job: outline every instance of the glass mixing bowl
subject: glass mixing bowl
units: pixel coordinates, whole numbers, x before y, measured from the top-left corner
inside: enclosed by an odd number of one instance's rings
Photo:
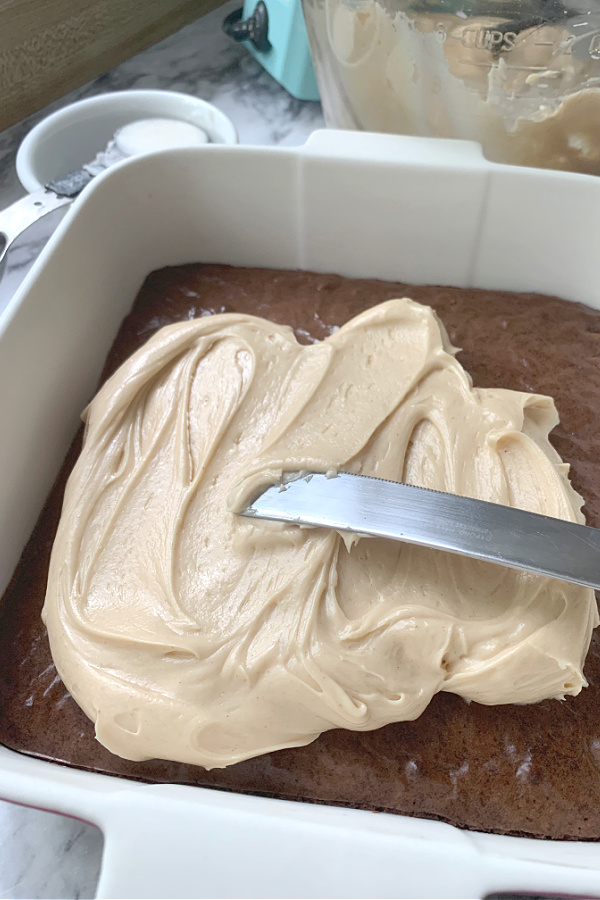
[[[600,174],[600,0],[567,1],[557,0],[302,0],[327,124],[333,127],[437,137],[460,138],[479,141],[487,158],[497,161]]]

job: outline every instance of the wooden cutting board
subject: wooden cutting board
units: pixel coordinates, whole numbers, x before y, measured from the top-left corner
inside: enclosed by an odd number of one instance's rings
[[[0,0],[0,130],[24,118],[61,96],[92,79],[221,5],[223,0],[98,0]]]

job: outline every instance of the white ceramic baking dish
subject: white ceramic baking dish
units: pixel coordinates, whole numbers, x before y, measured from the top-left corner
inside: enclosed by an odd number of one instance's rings
[[[94,391],[109,346],[147,272],[161,266],[196,261],[305,269],[412,282],[547,292],[600,307],[600,181],[590,177],[498,166],[485,162],[475,144],[342,132],[319,132],[300,150],[213,146],[197,151],[174,151],[129,162],[99,178],[70,211],[0,321],[0,595],[8,581],[74,433],[80,412]],[[230,794],[193,787],[142,784],[81,772],[0,749],[0,797],[73,815],[97,824],[106,835],[98,897],[482,897],[493,891],[526,891],[600,895],[600,844],[546,842],[465,832],[438,822]]]

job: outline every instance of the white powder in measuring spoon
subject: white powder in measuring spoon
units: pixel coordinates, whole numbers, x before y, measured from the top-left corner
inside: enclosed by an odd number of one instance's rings
[[[132,122],[122,127],[115,133],[114,138],[116,149],[126,157],[135,156],[154,151],[184,147],[197,147],[210,142],[209,136],[204,129],[185,121],[166,118],[150,118]]]
[[[117,130],[105,149],[99,152],[92,162],[84,165],[83,169],[94,177],[113,165],[131,157],[168,149],[203,146],[210,142],[210,137],[204,129],[191,123],[169,118],[150,118],[131,122]]]

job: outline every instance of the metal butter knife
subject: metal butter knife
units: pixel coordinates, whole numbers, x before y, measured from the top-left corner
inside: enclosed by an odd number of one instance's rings
[[[554,518],[483,501],[360,475],[342,474],[332,477],[320,474],[312,474],[268,488],[240,514],[386,538],[439,549],[600,589],[600,530]]]

